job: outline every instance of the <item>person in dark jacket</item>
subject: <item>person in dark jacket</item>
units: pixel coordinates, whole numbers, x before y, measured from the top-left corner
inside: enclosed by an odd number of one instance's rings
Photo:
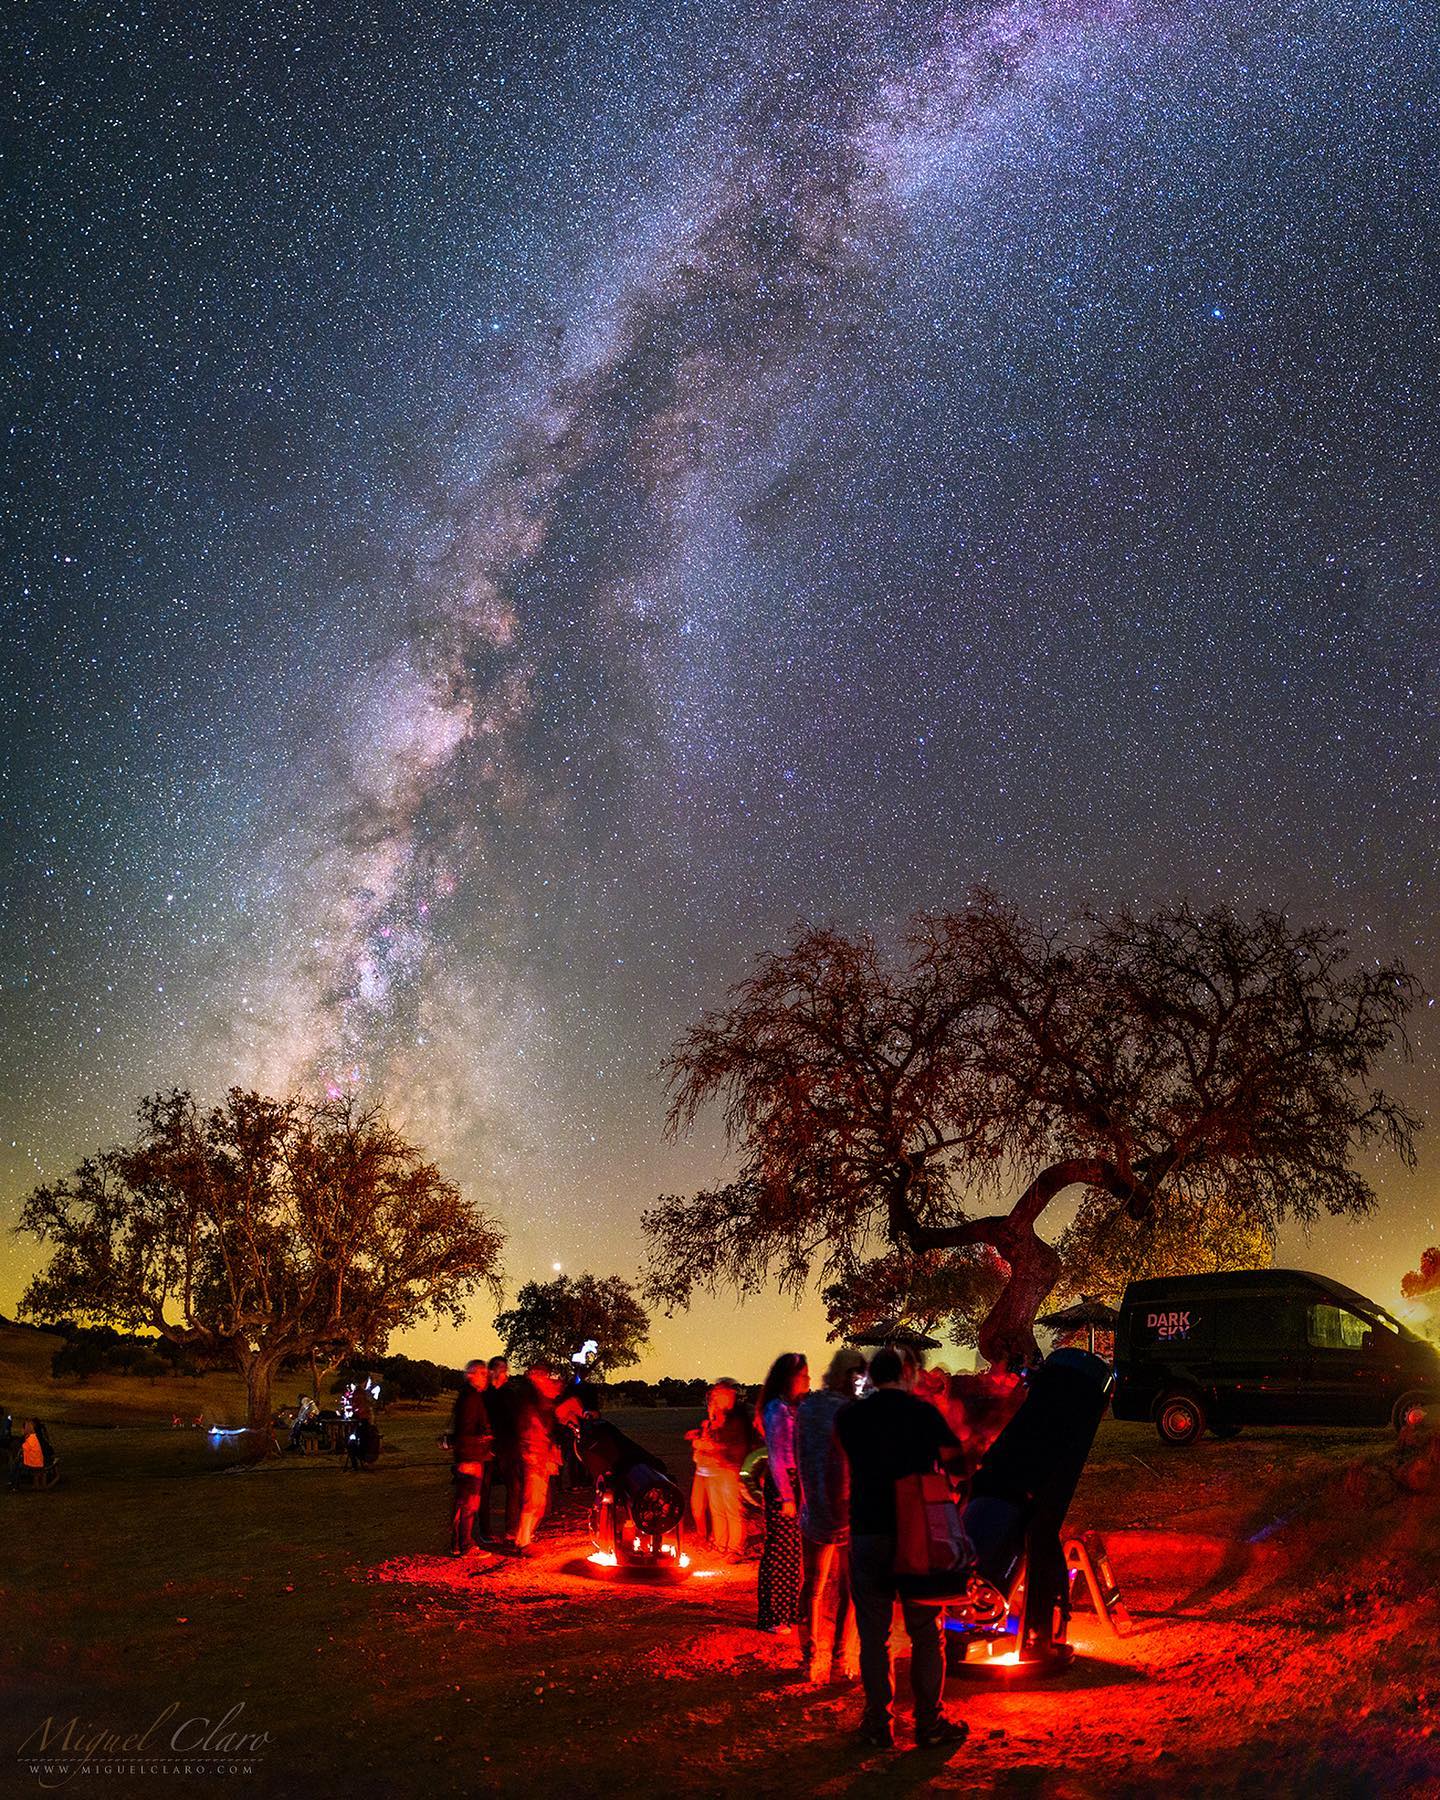
[[[479,1535],[486,1540],[513,1540],[519,1522],[520,1502],[520,1480],[515,1406],[516,1396],[511,1387],[509,1366],[505,1355],[496,1355],[488,1361],[489,1383],[485,1396],[493,1440],[493,1455],[486,1465],[480,1500]],[[492,1530],[492,1495],[496,1484],[505,1487],[505,1503],[500,1533]]]
[[[963,1459],[963,1450],[938,1409],[908,1391],[913,1371],[892,1346],[878,1349],[869,1366],[871,1393],[838,1411],[833,1429],[849,1465],[850,1584],[859,1637],[859,1664],[866,1701],[860,1739],[871,1748],[894,1748],[892,1709],[894,1698],[890,1643],[896,1597],[897,1480]],[[944,1654],[941,1609],[906,1599],[901,1602],[902,1620],[911,1645],[910,1682],[915,1704],[915,1737],[919,1747],[953,1747],[965,1741],[967,1726],[946,1718],[943,1709]]]
[[[474,1532],[486,1470],[493,1453],[493,1436],[486,1396],[489,1383],[488,1365],[477,1359],[466,1364],[464,1383],[457,1394],[448,1441],[454,1468],[455,1503],[452,1521],[452,1556],[464,1556],[476,1548]]]

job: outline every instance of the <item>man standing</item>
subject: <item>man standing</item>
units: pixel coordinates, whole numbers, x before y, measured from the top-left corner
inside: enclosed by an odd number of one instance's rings
[[[520,1553],[530,1555],[533,1539],[548,1507],[550,1480],[559,1467],[559,1449],[555,1434],[555,1407],[562,1385],[548,1364],[536,1363],[509,1386],[514,1396],[512,1415],[515,1424],[519,1471],[519,1517],[513,1540]]]
[[[462,1557],[476,1547],[473,1534],[486,1472],[494,1448],[486,1400],[489,1376],[485,1362],[475,1359],[466,1364],[463,1383],[457,1395],[447,1441],[452,1455],[455,1492],[451,1554]]]
[[[873,1392],[840,1412],[835,1431],[850,1466],[850,1568],[852,1596],[860,1639],[860,1670],[865,1696],[861,1741],[876,1747],[894,1747],[891,1712],[894,1696],[889,1643],[897,1591],[894,1572],[897,1533],[895,1484],[901,1477],[929,1472],[938,1463],[959,1460],[963,1451],[939,1411],[907,1391],[901,1355],[888,1346],[876,1352],[869,1371]],[[911,1645],[910,1679],[914,1699],[916,1740],[919,1747],[958,1746],[969,1733],[964,1723],[946,1720],[942,1706],[944,1671],[943,1626],[940,1608],[902,1600],[903,1623]]]
[[[858,1379],[865,1373],[865,1358],[855,1349],[841,1349],[832,1358],[820,1389],[801,1398],[796,1413],[796,1444],[801,1493],[799,1518],[803,1564],[800,1623],[806,1673],[811,1682],[823,1683],[834,1673],[852,1679],[856,1671],[855,1626],[850,1591],[848,1552],[848,1467],[835,1432],[837,1417],[854,1401]]]
[[[489,1380],[485,1398],[493,1441],[493,1454],[487,1462],[480,1493],[478,1526],[481,1537],[489,1542],[497,1535],[492,1531],[492,1490],[497,1482],[506,1486],[506,1500],[503,1536],[512,1539],[519,1520],[519,1477],[516,1469],[515,1434],[510,1395],[508,1391],[509,1374],[508,1363],[503,1354],[490,1358],[488,1365]]]

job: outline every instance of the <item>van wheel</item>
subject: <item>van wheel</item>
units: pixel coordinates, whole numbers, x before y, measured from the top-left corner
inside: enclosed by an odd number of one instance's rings
[[[1424,1422],[1428,1410],[1437,1405],[1436,1396],[1418,1391],[1404,1395],[1397,1403],[1392,1416],[1392,1425],[1397,1432]]]
[[[1176,1391],[1163,1396],[1156,1411],[1156,1429],[1162,1441],[1175,1445],[1191,1445],[1204,1434],[1208,1423],[1205,1408],[1199,1396],[1188,1391]]]

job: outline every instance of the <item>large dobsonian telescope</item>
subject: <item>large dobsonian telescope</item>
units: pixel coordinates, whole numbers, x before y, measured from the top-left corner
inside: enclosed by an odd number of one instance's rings
[[[1062,1534],[1065,1518],[1106,1407],[1113,1375],[1108,1363],[1084,1350],[1064,1349],[1053,1352],[1031,1377],[1026,1398],[983,1457],[972,1481],[962,1520],[975,1551],[977,1578],[968,1594],[947,1606],[947,1660],[951,1671],[995,1665],[1042,1670],[1066,1667],[1073,1657],[1068,1632],[1071,1575]],[[1087,1570],[1087,1581],[1094,1588],[1093,1571]]]

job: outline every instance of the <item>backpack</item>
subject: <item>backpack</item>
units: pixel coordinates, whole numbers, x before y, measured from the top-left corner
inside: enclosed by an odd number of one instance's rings
[[[902,1598],[939,1604],[966,1594],[975,1568],[976,1553],[964,1527],[959,1500],[947,1476],[934,1472],[900,1477],[895,1484],[897,1530],[894,1568],[896,1587]]]

